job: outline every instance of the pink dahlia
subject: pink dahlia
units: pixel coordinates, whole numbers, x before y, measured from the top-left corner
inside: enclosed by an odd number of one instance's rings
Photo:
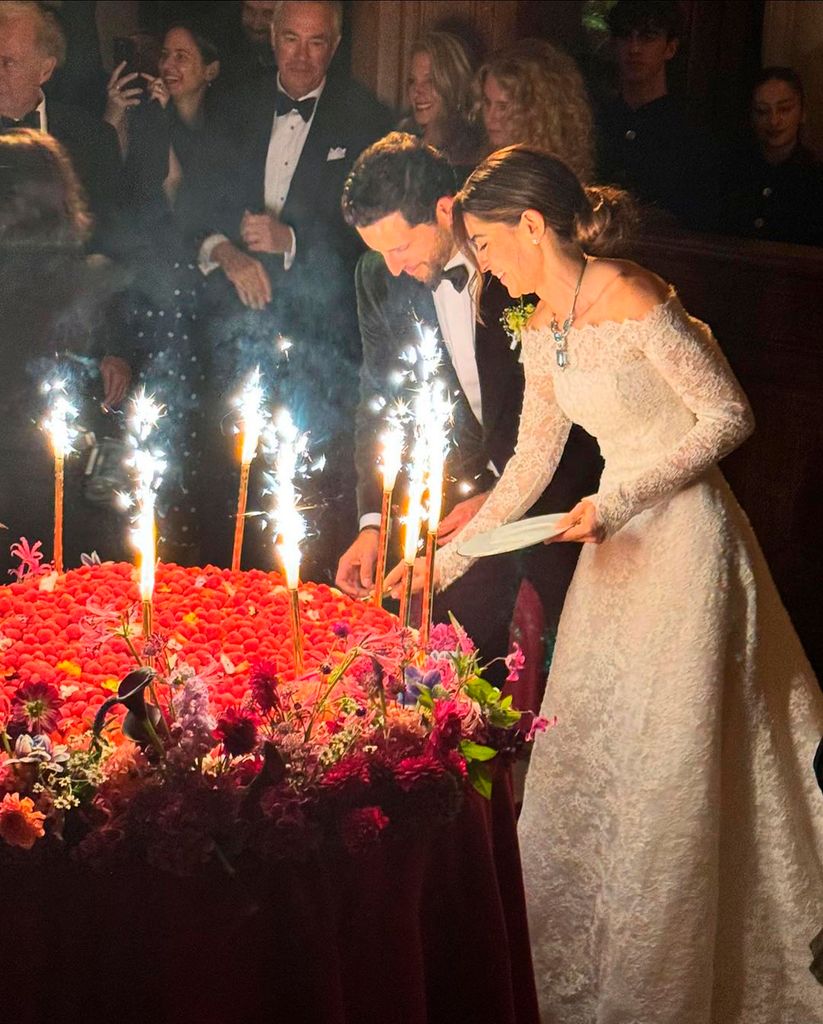
[[[10,717],[8,722],[7,731],[10,736],[16,737],[25,733],[34,735],[52,732],[57,727],[60,717],[60,709],[62,702],[56,687],[42,682],[30,682],[22,685],[13,697]]]

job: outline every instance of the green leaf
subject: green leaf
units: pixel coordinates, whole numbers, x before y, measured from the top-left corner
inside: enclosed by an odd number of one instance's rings
[[[496,697],[499,693],[494,686],[479,676],[475,676],[467,681],[465,689],[469,697],[482,705],[487,704]]]
[[[418,704],[432,711],[434,707],[434,701],[431,693],[428,689],[424,688],[418,691]]]
[[[490,799],[492,791],[492,777],[488,766],[477,762],[470,762],[468,766],[468,775],[470,783],[479,794],[486,799]]]
[[[469,740],[462,740],[459,745],[460,753],[469,761],[473,761],[484,762],[490,760],[496,756],[497,752],[494,748],[475,743]]]

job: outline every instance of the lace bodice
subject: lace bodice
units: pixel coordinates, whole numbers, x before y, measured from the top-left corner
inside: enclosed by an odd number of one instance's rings
[[[574,421],[598,439],[605,464],[598,494],[590,497],[596,507],[598,522],[607,538],[622,528],[633,516],[688,484],[744,441],[754,428],[750,407],[709,328],[686,313],[673,291],[665,301],[652,308],[644,318],[572,328],[567,339],[569,365],[563,370],[556,365],[553,340],[548,328],[524,329],[522,345],[526,384],[516,451],[485,504],[454,540],[443,548],[439,557],[439,586],[444,588],[468,570],[473,561],[458,554],[459,545],[472,536],[521,517],[549,484]]]

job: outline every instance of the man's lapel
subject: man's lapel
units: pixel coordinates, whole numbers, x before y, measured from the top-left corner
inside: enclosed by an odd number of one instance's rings
[[[335,115],[337,105],[334,93],[334,83],[327,83],[318,101],[314,116],[292,179],[282,216],[286,222],[294,209],[310,209],[315,206],[318,193],[322,188],[322,174],[326,163],[329,150],[335,143],[334,133],[337,122]]]
[[[476,326],[475,348],[482,399],[484,435],[488,438],[494,436],[501,416],[508,416],[511,404],[513,384],[522,384],[523,371],[519,361],[519,352],[512,351],[510,341],[500,321],[504,309],[515,302],[496,278],[488,274],[484,282],[480,305],[480,318]]]

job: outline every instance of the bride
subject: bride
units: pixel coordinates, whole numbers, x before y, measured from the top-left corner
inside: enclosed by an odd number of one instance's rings
[[[812,757],[823,728],[823,700],[748,522],[715,464],[748,437],[754,425],[747,401],[709,329],[686,314],[674,292],[657,277],[633,263],[597,257],[619,231],[625,196],[611,189],[583,189],[567,166],[540,150],[516,146],[494,153],[473,173],[454,203],[454,232],[482,269],[499,277],[513,297],[535,292],[541,299],[522,339],[526,389],[516,454],[475,518],[441,552],[438,586],[446,587],[472,564],[458,550],[468,537],[522,516],[550,480],[573,421],[598,439],[606,463],[598,493],[582,499],[561,524],[569,527],[557,541],[585,543],[563,611],[542,713],[559,720],[536,744],[528,776],[520,832],[535,969],[544,1019],[555,1024],[804,1024],[823,1020],[823,990],[808,971],[808,943],[823,924],[823,804],[812,774]]]

